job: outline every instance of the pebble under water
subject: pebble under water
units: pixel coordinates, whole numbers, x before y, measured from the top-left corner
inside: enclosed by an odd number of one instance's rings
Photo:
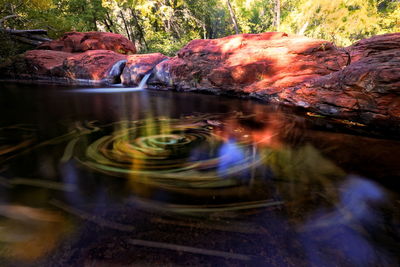
[[[397,266],[400,253],[400,164],[400,140],[370,134],[363,125],[340,122],[283,107],[268,105],[249,100],[197,94],[145,90],[103,94],[79,89],[15,84],[3,84],[0,93],[0,262],[3,266],[173,266],[177,265],[216,266]]]

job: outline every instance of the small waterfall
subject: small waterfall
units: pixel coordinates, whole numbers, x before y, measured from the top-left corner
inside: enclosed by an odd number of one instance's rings
[[[147,74],[142,78],[142,79],[138,87],[136,88],[140,89],[144,89],[147,84],[147,82],[150,77],[152,73],[151,72]]]
[[[151,76],[152,72],[150,72],[144,76],[141,81],[138,87],[130,88],[121,88],[122,84],[115,84],[110,88],[92,88],[73,90],[69,90],[66,92],[72,92],[77,93],[75,92],[86,93],[112,93],[125,92],[129,92],[140,91],[146,88],[147,82]]]
[[[127,61],[128,60],[120,60],[112,66],[111,71],[110,69],[108,76],[109,74],[110,79],[113,84],[117,84],[121,83],[121,79],[120,77],[126,65]]]

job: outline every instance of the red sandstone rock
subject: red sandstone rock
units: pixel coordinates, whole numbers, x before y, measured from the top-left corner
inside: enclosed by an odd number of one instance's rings
[[[216,92],[243,93],[268,101],[303,107],[326,115],[373,124],[389,124],[400,129],[400,33],[377,36],[363,40],[347,48],[337,48],[330,42],[279,33],[266,33],[262,34],[241,34],[213,40],[194,40],[181,50],[177,56],[156,66],[156,77],[163,84],[183,90],[204,90]]]
[[[125,54],[136,54],[136,48],[134,44],[129,40],[125,37],[119,34],[104,32],[69,32],[59,39],[41,44],[37,49],[53,50],[57,51],[72,52],[84,52],[88,50],[110,50],[118,53]]]
[[[142,79],[144,75],[148,73],[159,63],[164,60],[168,59],[168,57],[163,55],[160,53],[154,53],[152,54],[141,54],[128,56],[126,65],[121,76],[122,83],[127,86],[138,85]]]
[[[347,48],[337,48],[330,42],[282,33],[265,33],[263,34],[241,34],[213,40],[194,40],[182,49],[177,56],[169,60],[163,61],[166,57],[160,54],[127,56],[104,50],[97,50],[73,54],[56,51],[33,50],[27,53],[12,64],[0,70],[0,76],[18,78],[59,77],[71,81],[85,79],[107,83],[118,80],[127,59],[128,63],[122,75],[124,84],[136,85],[144,75],[152,69],[156,80],[163,86],[184,90],[205,90],[218,93],[245,94],[268,101],[306,108],[318,113],[340,118],[355,120],[363,123],[379,125],[390,125],[400,131],[400,33],[382,35],[362,40]],[[128,44],[121,45],[112,38],[108,41],[96,38],[105,33],[70,33],[61,39],[46,45],[56,50],[71,51],[83,51],[101,47],[110,47],[115,51],[133,52],[133,48],[127,48]]]
[[[111,83],[116,79],[119,79],[119,76],[126,61],[126,56],[107,50],[92,50],[82,53],[74,54],[66,59],[63,64],[63,68],[65,72],[67,77],[73,80],[80,79],[84,79],[96,81],[100,81],[105,80]]]
[[[0,68],[0,77],[5,78],[10,78],[18,80],[35,79],[48,80],[52,80],[55,78],[63,77],[64,73],[63,68],[63,63],[66,58],[74,54],[59,51],[41,50],[31,50],[22,55],[21,55],[14,59],[14,61]]]
[[[107,50],[92,50],[81,53],[70,53],[58,51],[46,50],[32,50],[27,52],[10,66],[8,66],[1,71],[3,77],[18,79],[51,80],[59,82],[70,83],[113,83],[118,80],[126,61],[126,56]]]
[[[363,39],[357,42],[351,46],[346,49],[350,52],[351,58],[351,62],[354,63],[362,58],[370,56],[384,51],[393,50],[400,50],[400,44],[399,39],[400,33],[394,33],[391,34],[378,35],[367,39]]]
[[[258,96],[262,98],[268,98],[273,101],[299,106],[303,106],[323,114],[331,116],[359,121],[368,124],[380,124],[391,125],[395,128],[400,128],[400,47],[396,50],[394,39],[397,35],[397,43],[400,44],[400,34],[393,34],[388,36],[378,36],[370,39],[379,40],[379,44],[375,44],[370,40],[363,40],[351,47],[347,48],[352,55],[356,55],[357,59],[345,68],[341,70],[331,74],[291,88],[283,88],[274,95],[266,97],[263,91],[259,91]],[[388,50],[384,49],[386,39],[388,43]],[[374,53],[372,47],[380,47]],[[362,44],[367,51],[362,50],[360,44]]]
[[[121,35],[112,33],[92,32],[84,33],[72,32],[64,35],[61,39],[43,44],[36,50],[29,51],[15,59],[12,63],[1,67],[0,76],[4,78],[22,79],[47,80],[66,83],[109,83],[120,82],[120,75],[125,65],[127,56],[120,53],[136,53],[135,45]]]
[[[163,65],[164,71],[169,73],[170,83],[182,88],[213,89],[243,91],[249,93],[260,88],[280,88],[294,86],[311,79],[322,76],[341,69],[347,61],[347,55],[342,51],[334,47],[330,42],[274,32],[259,34],[241,34],[213,40],[195,40],[191,42],[179,52],[177,56]],[[253,86],[246,88],[249,84]]]
[[[64,60],[74,54],[59,51],[37,50],[32,50],[25,53],[25,59],[27,67],[26,74],[30,74],[40,76],[55,76],[57,77],[62,75],[62,69]],[[21,70],[21,74],[25,72]]]

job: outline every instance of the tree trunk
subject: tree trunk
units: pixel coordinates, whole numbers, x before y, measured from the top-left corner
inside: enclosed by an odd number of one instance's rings
[[[280,19],[281,15],[280,12],[281,14],[280,0],[275,0],[274,3],[274,25],[276,29],[276,31],[279,31],[280,27]]]
[[[135,40],[133,40],[131,35],[126,21],[123,13],[121,12],[123,11],[120,11],[120,15],[123,21],[125,29],[126,32],[129,40],[133,41]]]
[[[41,29],[23,30],[5,29],[0,28],[0,30],[8,33],[11,34],[21,35],[26,34],[38,34],[47,35],[47,30]]]
[[[113,32],[110,25],[107,20],[106,17],[103,21],[106,27],[109,32]]]
[[[97,23],[97,19],[96,16],[93,16],[93,27],[94,31],[98,31]]]
[[[4,17],[1,19],[0,20],[0,28],[4,28],[3,25],[4,22],[8,19],[12,18],[19,17],[19,15],[13,14],[14,15],[9,15]]]
[[[110,32],[112,32],[116,31],[114,25],[114,23],[108,11],[106,11],[106,19],[105,19],[107,22],[109,26],[110,30]]]
[[[136,14],[132,8],[130,8],[131,14],[134,24],[137,29],[139,33],[139,40],[143,41],[143,43],[146,49],[148,49],[148,46],[144,36],[144,32],[143,29],[139,23],[138,16],[137,18]]]
[[[0,32],[2,32],[10,35],[11,38],[18,41],[35,46],[37,46],[44,42],[50,41],[52,40],[43,35],[47,35],[47,30],[41,29],[23,30],[19,30],[4,28],[3,25],[4,21],[11,18],[18,17],[18,15],[10,15],[0,19]]]
[[[226,0],[230,14],[232,22],[233,23],[236,34],[239,34],[240,33],[237,21],[233,8],[232,8],[230,0]]]
[[[297,34],[300,35],[304,35],[305,32],[309,24],[309,22],[307,21],[298,32]]]
[[[15,35],[11,35],[12,40],[13,39],[21,42],[27,44],[34,46],[38,46],[44,42],[40,41],[34,40],[24,37]]]

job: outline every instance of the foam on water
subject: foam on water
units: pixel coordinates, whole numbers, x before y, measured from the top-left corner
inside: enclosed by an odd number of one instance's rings
[[[81,93],[115,93],[128,92],[132,92],[144,90],[142,89],[137,87],[133,88],[118,88],[112,87],[110,88],[88,88],[75,90],[71,90],[68,92]]]
[[[150,78],[151,74],[152,73],[149,73],[145,75],[141,81],[138,87],[140,89],[144,89],[146,87],[148,79]]]
[[[88,88],[73,90],[68,90],[68,92],[81,93],[120,93],[131,92],[140,91],[147,87],[146,86],[147,82],[151,75],[151,73],[147,73],[143,78],[140,83],[138,87],[130,88],[124,88],[122,84],[120,84],[112,85],[112,87],[104,88]]]

